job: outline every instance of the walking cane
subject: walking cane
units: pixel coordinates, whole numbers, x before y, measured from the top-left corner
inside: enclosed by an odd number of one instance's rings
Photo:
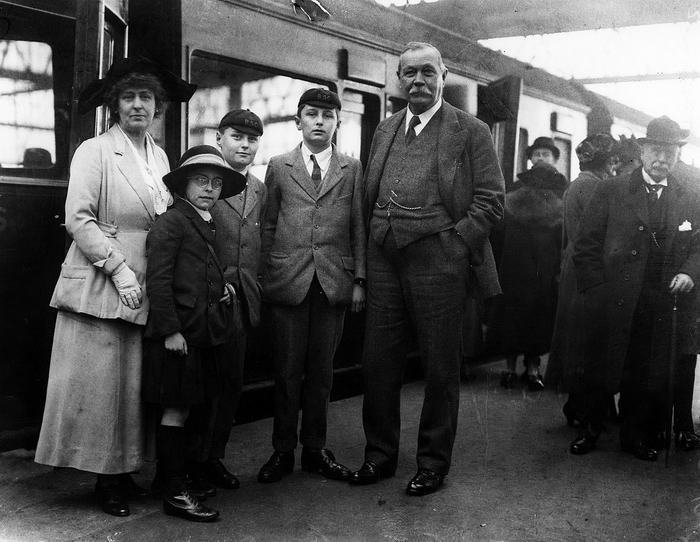
[[[671,343],[668,372],[667,391],[667,406],[665,430],[665,467],[668,467],[669,453],[671,442],[671,436],[673,420],[674,381],[675,379],[675,367],[677,352],[677,303],[678,295],[674,294],[671,322]]]

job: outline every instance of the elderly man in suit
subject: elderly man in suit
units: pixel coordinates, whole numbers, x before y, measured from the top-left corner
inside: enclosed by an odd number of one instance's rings
[[[364,309],[366,230],[362,210],[362,169],[359,161],[338,152],[331,142],[339,123],[340,100],[334,92],[321,88],[307,90],[300,98],[296,119],[297,128],[302,132],[302,143],[290,152],[272,158],[267,170],[268,204],[262,232],[263,298],[269,303],[274,332],[272,339],[275,364],[275,398],[272,442],[275,451],[259,472],[258,480],[264,483],[277,481],[293,470],[299,407],[303,411],[299,440],[303,446],[301,465],[304,471],[317,472],[330,479],[346,480],[352,472],[336,461],[331,451],[325,449],[327,408],[333,375],[333,359],[342,334],[346,307],[349,303],[354,312]]]
[[[601,430],[605,396],[621,391],[623,402],[623,423],[620,433],[622,449],[643,460],[653,461],[657,458],[659,421],[665,410],[671,343],[671,316],[676,299],[680,329],[688,329],[693,316],[695,296],[689,295],[700,279],[700,200],[695,190],[675,178],[670,172],[678,158],[680,147],[688,133],[666,116],[649,122],[646,138],[640,138],[642,166],[624,178],[599,181],[583,217],[573,253],[577,285],[584,297],[586,342],[581,384],[584,395],[583,431],[571,445],[572,454],[586,454],[594,448]],[[682,341],[676,346],[679,353],[687,350]]]
[[[363,420],[366,438],[365,462],[349,481],[354,484],[368,484],[393,475],[397,464],[400,427],[400,390],[411,329],[419,346],[426,384],[419,431],[417,456],[418,470],[405,491],[410,495],[424,495],[438,490],[449,470],[458,414],[462,329],[466,296],[475,287],[474,274],[498,284],[488,237],[492,227],[503,215],[504,182],[488,128],[484,123],[444,102],[441,96],[447,71],[438,50],[428,43],[409,43],[399,58],[398,80],[408,99],[409,107],[379,124],[373,139],[366,176],[365,210],[369,224],[368,254],[368,304],[363,362],[364,389]]]

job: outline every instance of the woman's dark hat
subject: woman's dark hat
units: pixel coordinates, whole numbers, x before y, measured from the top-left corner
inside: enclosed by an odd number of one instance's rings
[[[541,136],[542,137],[537,137],[531,146],[527,147],[526,151],[526,155],[528,159],[530,159],[534,150],[540,148],[549,149],[552,153],[555,159],[558,160],[560,156],[560,151],[555,144],[552,138]]]
[[[246,177],[232,169],[226,162],[219,150],[209,145],[200,145],[191,148],[183,154],[178,163],[178,167],[163,177],[163,181],[172,192],[180,195],[184,194],[187,182],[187,176],[193,171],[203,166],[215,168],[221,175],[223,182],[220,199],[231,197],[243,191],[246,185]]]
[[[636,139],[640,144],[649,143],[653,144],[672,145],[684,146],[686,142],[685,139],[690,135],[690,131],[681,129],[678,123],[666,116],[662,116],[649,122],[647,129],[647,137]]]
[[[80,95],[78,109],[79,113],[83,114],[103,104],[105,95],[118,80],[131,73],[142,73],[154,75],[159,79],[170,101],[175,102],[185,102],[189,100],[196,90],[197,86],[186,82],[173,73],[163,68],[154,62],[144,57],[130,57],[116,60],[112,65],[104,78],[96,80],[87,85]]]
[[[620,151],[620,147],[618,143],[610,134],[603,133],[591,134],[578,144],[575,151],[580,164],[595,163],[603,164],[605,161],[614,156],[619,156]]]

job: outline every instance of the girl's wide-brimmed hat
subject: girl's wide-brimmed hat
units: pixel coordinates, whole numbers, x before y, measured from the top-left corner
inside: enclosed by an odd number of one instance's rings
[[[540,148],[549,149],[552,153],[555,159],[558,160],[560,155],[560,151],[554,142],[553,138],[541,136],[537,137],[531,146],[527,147],[526,151],[526,155],[528,159],[530,159],[534,150]]]
[[[643,138],[638,138],[637,141],[641,144],[649,143],[651,144],[674,145],[682,146],[686,143],[685,139],[690,135],[690,130],[681,129],[678,123],[677,123],[665,115],[650,121],[647,127],[647,136]]]
[[[172,192],[182,196],[185,192],[187,178],[190,174],[203,166],[211,167],[217,170],[223,180],[222,188],[219,199],[227,198],[238,194],[244,190],[247,181],[245,176],[232,169],[227,163],[218,149],[209,145],[199,145],[187,150],[180,159],[177,168],[165,175],[162,180]]]
[[[141,73],[154,75],[159,79],[170,101],[175,102],[185,102],[189,100],[197,89],[196,85],[188,83],[173,73],[163,68],[151,60],[144,57],[137,56],[119,59],[113,63],[104,78],[93,81],[84,88],[79,97],[78,109],[81,114],[85,113],[103,104],[105,95],[118,80],[131,73]]]

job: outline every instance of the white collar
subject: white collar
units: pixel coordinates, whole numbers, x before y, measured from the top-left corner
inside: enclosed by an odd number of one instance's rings
[[[208,211],[200,209],[192,204],[190,201],[185,198],[181,198],[190,205],[200,216],[205,222],[210,222],[212,219],[211,213]]]
[[[407,132],[411,118],[416,116],[420,119],[420,123],[415,128],[416,135],[419,134],[440,108],[444,100],[440,99],[432,106],[429,109],[418,115],[413,114],[408,107],[406,111],[405,126],[404,133]]]
[[[330,161],[333,149],[331,144],[325,149],[317,153],[313,153],[302,141],[301,150],[305,163],[309,162],[312,154],[316,157],[316,161],[318,162],[321,169],[324,169],[321,164]]]
[[[657,182],[648,174],[644,168],[642,168],[642,174],[644,181],[648,184],[658,185],[666,187],[668,184],[667,178],[665,178],[661,181]]]

